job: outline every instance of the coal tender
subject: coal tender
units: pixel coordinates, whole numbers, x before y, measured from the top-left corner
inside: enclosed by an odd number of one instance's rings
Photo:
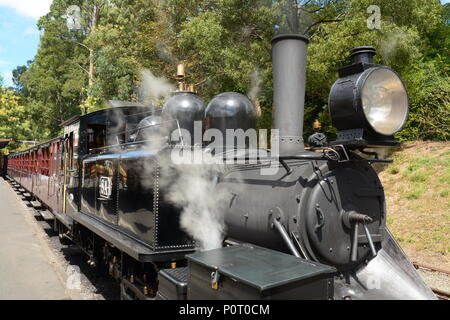
[[[398,145],[393,136],[405,123],[408,111],[408,99],[405,87],[397,74],[389,67],[373,64],[374,47],[356,47],[352,52],[355,63],[339,70],[339,78],[332,87],[329,99],[329,107],[334,126],[340,131],[337,140],[318,150],[306,150],[303,141],[303,126],[307,38],[297,35],[279,35],[272,40],[275,129],[279,129],[279,135],[272,138],[272,146],[279,144],[279,153],[258,157],[257,164],[234,164],[220,177],[217,188],[226,190],[231,194],[225,216],[227,231],[226,243],[235,245],[188,255],[189,267],[187,298],[235,299],[239,298],[298,299],[435,299],[434,295],[418,274],[386,226],[386,205],[383,187],[371,164],[382,160],[373,153],[368,157],[362,157],[367,148]],[[257,150],[248,149],[240,155],[232,154],[231,158],[248,160],[250,154],[256,154]],[[262,170],[275,164],[279,169],[275,175],[263,174]],[[225,123],[213,115],[205,113],[209,123]],[[226,129],[236,129],[248,120],[234,121],[228,119],[227,123],[234,123],[238,126]],[[227,112],[217,113],[219,117]]]

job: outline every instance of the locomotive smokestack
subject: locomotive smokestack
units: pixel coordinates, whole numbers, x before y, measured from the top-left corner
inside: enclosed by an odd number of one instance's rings
[[[376,50],[374,47],[368,46],[361,46],[359,47],[353,48],[351,52],[351,57],[353,57],[356,64],[357,63],[373,63],[373,56],[376,55]]]
[[[280,154],[295,154],[304,151],[303,134],[304,104],[306,73],[306,58],[307,46],[309,39],[303,36],[294,34],[286,34],[273,37],[272,42],[273,81],[274,99],[275,119],[274,128],[279,130],[279,136],[272,138],[278,140],[279,144]]]

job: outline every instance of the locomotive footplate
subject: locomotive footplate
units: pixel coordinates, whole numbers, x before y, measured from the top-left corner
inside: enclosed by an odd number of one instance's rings
[[[112,243],[113,245],[133,258],[141,262],[154,262],[171,261],[183,259],[186,253],[192,252],[193,250],[182,249],[166,251],[154,251],[149,248],[137,240],[107,225],[101,221],[86,214],[80,212],[76,214],[72,214],[74,220],[91,230],[108,242]]]
[[[73,223],[73,219],[69,217],[65,214],[55,211],[54,210],[53,214],[57,219],[59,221],[65,225],[66,227],[70,229]]]

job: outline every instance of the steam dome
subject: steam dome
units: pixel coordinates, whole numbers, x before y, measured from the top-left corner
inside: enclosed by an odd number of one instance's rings
[[[188,92],[177,92],[167,100],[163,107],[162,112],[163,117],[166,121],[174,119],[178,121],[180,128],[189,131],[191,138],[187,137],[184,137],[184,143],[193,144],[194,130],[194,121],[203,121],[204,109],[205,109],[203,101],[196,94]],[[178,129],[175,121],[173,124],[169,124],[172,129],[171,131]]]
[[[160,139],[163,135],[161,124],[163,121],[162,117],[153,115],[143,118],[138,124],[135,133],[130,136],[131,141],[153,140]]]
[[[256,112],[252,103],[245,95],[234,92],[226,92],[218,95],[213,98],[208,105],[205,112],[205,116],[207,123],[207,128],[215,128],[220,130],[225,135],[227,129],[240,129],[247,130],[251,128],[255,128],[256,118]]]

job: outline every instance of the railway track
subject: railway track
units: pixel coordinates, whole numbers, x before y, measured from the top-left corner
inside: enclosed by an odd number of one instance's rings
[[[412,263],[416,269],[421,269],[430,271],[434,273],[443,274],[449,276],[450,276],[450,271],[425,264],[424,264],[417,262],[412,262]],[[431,286],[432,291],[439,297],[443,299],[450,300],[450,292],[436,287]]]

